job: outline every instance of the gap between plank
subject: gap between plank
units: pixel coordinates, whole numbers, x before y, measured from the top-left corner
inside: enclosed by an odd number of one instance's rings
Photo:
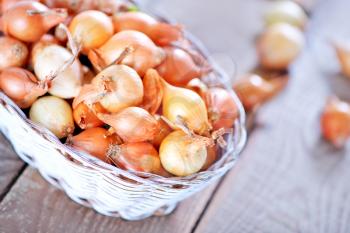
[[[0,204],[3,201],[6,196],[11,190],[14,185],[27,167],[28,165],[25,163],[24,163],[17,173],[13,178],[11,181],[0,194]]]

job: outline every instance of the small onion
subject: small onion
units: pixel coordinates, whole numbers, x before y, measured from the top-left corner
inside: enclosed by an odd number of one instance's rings
[[[135,143],[126,143],[118,146],[114,146],[109,152],[109,156],[113,163],[117,166],[127,170],[152,173],[157,174],[162,174],[162,169],[158,153],[156,149],[150,143],[144,142],[137,142]]]
[[[73,116],[76,124],[82,129],[94,128],[95,127],[101,126],[104,124],[95,114],[85,103],[81,102],[77,107],[73,109]],[[103,108],[99,103],[95,103],[93,106],[95,112],[104,113],[106,112]]]
[[[44,47],[49,46],[47,45],[52,45],[54,44],[59,45],[59,42],[53,35],[49,34],[44,34],[40,39],[40,40],[32,44],[31,51],[30,61],[29,62],[32,67],[33,65],[33,59],[36,55],[36,53],[42,49]]]
[[[350,104],[342,101],[334,97],[329,99],[322,114],[321,121],[321,127],[324,138],[332,143],[335,147],[342,147],[347,141],[350,137]]]
[[[19,41],[15,39],[8,37],[0,37],[0,55],[1,53],[0,62],[0,70],[2,70],[8,67],[19,67],[25,65],[29,53],[27,48],[26,45]]]
[[[154,139],[158,130],[158,123],[156,119],[145,110],[141,108],[137,107],[129,107],[124,109],[118,113],[110,114],[106,114],[98,113],[97,116],[105,123],[111,126],[124,142],[138,142],[149,141]]]
[[[307,16],[305,12],[302,8],[301,6],[294,2],[289,0],[284,0],[280,1],[275,1],[271,3],[265,14],[265,21],[268,26],[278,23],[287,23],[294,26],[298,27],[302,29],[304,28],[307,20]]]
[[[112,21],[107,15],[99,11],[94,10],[85,11],[80,13],[74,17],[69,25],[69,29],[74,39],[82,44],[82,52],[87,53],[91,49],[99,48],[101,46],[112,36],[114,31]]]
[[[30,110],[29,114],[29,118],[34,122],[38,123],[42,125],[48,129],[55,135],[59,138],[63,138],[67,136],[72,133],[73,133],[74,129],[74,123],[72,114],[72,110],[69,104],[64,100],[54,96],[46,96],[40,98],[34,102]]]
[[[24,1],[29,1],[27,0],[2,0],[1,3],[1,12],[3,13],[14,6],[17,3],[21,1],[23,2]],[[38,0],[30,0],[33,1],[38,2]]]
[[[280,23],[267,28],[260,38],[257,45],[257,49],[261,65],[265,68],[275,70],[285,70],[292,63],[302,50],[304,43],[304,38],[303,34],[300,29],[285,23]]]
[[[211,123],[214,130],[219,130],[217,129],[223,128],[227,129],[232,128],[234,123],[238,116],[238,110],[233,98],[228,91],[222,88],[210,88],[206,94],[206,102],[208,110],[209,119]]]
[[[22,41],[27,42],[36,42],[46,33],[53,27],[64,21],[67,16],[67,12],[63,9],[50,9],[44,5],[38,2],[34,1],[20,1],[15,4],[3,14],[3,29],[5,34],[12,36]]]
[[[207,150],[205,145],[195,140],[190,136],[181,131],[182,130],[178,130],[173,132],[166,137],[161,144],[159,151],[161,162],[165,170],[177,176],[185,176],[193,174],[197,172],[202,168],[206,161],[207,155]]]
[[[108,132],[105,128],[91,128],[85,130],[79,134],[68,139],[67,144],[77,149],[88,153],[108,163],[111,162],[107,155],[109,147],[117,142],[115,135],[108,136]]]
[[[158,65],[163,61],[164,57],[164,52],[162,48],[158,47],[144,34],[140,32],[131,30],[126,30],[128,31],[123,31],[116,34],[112,37],[103,45],[99,48],[95,50],[90,50],[88,56],[94,67],[100,70],[106,66],[112,63],[124,52],[127,47],[133,48],[133,52],[129,54],[123,59],[121,63],[129,66],[135,69],[138,73],[142,77],[148,69],[153,68]]]
[[[160,22],[154,18],[147,14],[142,12],[121,12],[123,13],[118,13],[113,16],[113,20],[114,26],[116,32],[127,30],[134,30],[139,31],[145,34],[149,37],[158,45],[163,46],[168,45],[171,43],[182,39],[183,35],[181,27],[177,25],[173,25],[165,23]]]
[[[11,67],[3,70],[0,74],[0,89],[8,96],[21,108],[27,108],[31,106],[35,102],[38,97],[43,95],[47,92],[47,88],[39,83],[36,77],[29,71],[22,68],[15,67]]]

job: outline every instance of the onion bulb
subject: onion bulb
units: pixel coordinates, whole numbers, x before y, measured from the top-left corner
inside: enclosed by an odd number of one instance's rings
[[[158,65],[163,61],[164,57],[164,52],[161,48],[156,46],[146,35],[140,32],[131,30],[126,30],[128,31],[123,31],[116,34],[112,37],[103,45],[99,48],[94,50],[90,50],[88,56],[90,60],[96,69],[100,70],[106,66],[114,62],[123,52],[128,47],[133,48],[133,52],[127,55],[121,62],[121,63],[129,66],[135,69],[142,78],[148,69],[153,68]]]
[[[350,78],[350,48],[347,46],[339,44],[334,44],[335,50],[336,48],[337,57],[339,61],[341,68],[342,73],[347,77]]]
[[[77,105],[77,107],[73,109],[73,115],[75,123],[82,129],[94,128],[95,127],[101,126],[104,124],[95,114],[95,112],[104,113],[106,112],[100,104],[98,103],[93,104],[93,106],[94,110],[91,110],[85,103],[81,102],[81,103]]]
[[[0,70],[2,70],[8,67],[19,67],[25,65],[29,53],[27,48],[26,45],[19,41],[15,39],[8,37],[0,37],[0,55],[1,53],[0,62]]]
[[[97,116],[105,123],[111,126],[124,142],[137,142],[150,141],[154,139],[158,130],[158,123],[156,119],[145,110],[141,108],[137,107],[128,107],[117,113],[111,114],[106,114],[98,113]]]
[[[276,1],[272,2],[271,3],[265,14],[265,21],[268,26],[278,23],[287,23],[289,24],[300,28],[303,29],[305,25],[307,20],[307,16],[305,12],[302,8],[301,6],[294,2],[289,0],[284,0],[280,1]]]
[[[206,94],[206,102],[208,110],[209,119],[211,123],[214,130],[217,130],[221,128],[229,129],[233,127],[234,123],[238,116],[238,110],[233,98],[228,91],[222,88],[210,88]]]
[[[74,17],[69,25],[69,30],[72,35],[74,39],[82,44],[82,52],[87,53],[91,49],[99,48],[101,46],[112,36],[114,31],[113,26],[112,20],[108,16],[102,12],[94,10],[85,11],[80,13]]]
[[[350,104],[342,101],[334,97],[329,99],[322,114],[321,119],[321,127],[324,138],[332,143],[335,147],[342,147],[347,141],[350,137]]]
[[[207,156],[207,150],[205,145],[195,140],[190,136],[181,131],[180,129],[169,134],[163,141],[160,146],[159,153],[162,164],[165,170],[177,176],[185,176],[193,174],[197,172],[202,168],[205,163]]]
[[[172,86],[163,80],[164,94],[162,104],[163,115],[174,124],[185,123],[188,128],[198,134],[203,135],[207,135],[210,129],[210,125],[208,119],[208,114],[206,106],[204,101],[198,94],[191,90],[184,88]],[[184,122],[179,122],[179,120],[182,121]]]
[[[146,73],[143,79],[144,94],[143,101],[141,105],[142,109],[143,108],[152,114],[155,114],[159,108],[162,102],[163,94],[163,88],[161,78],[156,70],[152,69],[149,69]]]
[[[164,138],[172,132],[172,128],[162,119],[160,115],[156,115],[154,116],[158,123],[158,130],[153,140],[151,140],[151,143],[157,148],[159,147]]]
[[[76,149],[81,150],[90,154],[108,163],[111,162],[107,155],[109,147],[117,142],[115,135],[108,136],[108,131],[103,128],[95,127],[97,128],[93,128],[87,129],[75,136],[68,138],[67,143],[69,145]]]
[[[29,1],[27,0],[2,0],[1,3],[1,13],[3,13],[12,7],[17,3],[21,1],[23,2],[24,1]],[[30,0],[33,1],[38,2],[38,0]]]
[[[36,51],[32,59],[34,71],[37,76],[39,80],[44,80],[51,76],[53,72],[59,70],[65,63],[71,59],[73,55],[65,48],[59,45],[52,44],[50,45],[44,46],[39,50]],[[53,95],[61,98],[68,99],[76,97],[79,93],[83,80],[83,76],[82,67],[78,59],[74,59],[76,60],[69,66],[52,81],[49,93]]]
[[[67,12],[63,9],[50,9],[44,5],[38,2],[34,1],[19,1],[10,8],[3,14],[3,18],[2,23],[4,33],[25,42],[36,42],[46,33],[53,27],[64,21],[67,16]]]
[[[293,26],[284,23],[280,23],[267,28],[260,38],[257,45],[257,49],[261,65],[265,68],[275,70],[285,70],[292,63],[302,50],[304,43],[304,38],[303,34],[301,30]]]
[[[43,47],[54,44],[59,45],[59,42],[53,35],[49,34],[44,34],[40,39],[40,40],[32,44],[31,51],[30,59],[29,63],[32,67],[33,65],[33,59],[36,55],[35,54],[43,48]]]
[[[0,74],[0,89],[9,97],[21,108],[27,108],[31,106],[36,100],[40,96],[44,95],[47,91],[47,87],[43,83],[41,84],[33,74],[29,71],[22,68],[15,67],[11,67],[3,70]]]
[[[158,153],[156,149],[150,143],[144,142],[137,142],[135,143],[126,143],[121,145],[115,146],[109,150],[109,156],[112,162],[117,166],[127,170],[142,172],[146,172],[151,173],[158,174],[162,173],[162,169]]]
[[[190,54],[182,49],[174,47],[165,47],[164,49],[166,56],[163,62],[156,68],[160,75],[168,82],[173,85],[178,86],[184,86],[190,81],[195,78],[199,78],[206,72],[206,68],[202,68],[196,64]]]
[[[73,133],[74,129],[74,123],[72,114],[72,110],[69,104],[64,100],[60,98],[53,96],[46,96],[40,98],[34,102],[31,108],[29,113],[29,117],[33,122],[38,123],[45,127],[49,130],[60,139],[68,136],[68,135]]]
[[[234,84],[233,88],[236,93],[241,101],[244,107],[248,112],[259,106],[274,96],[282,90],[286,84],[287,78],[280,77],[272,79],[268,81],[255,74],[247,74]]]
[[[203,170],[203,171],[208,169],[211,165],[213,165],[217,158],[217,149],[215,145],[213,146],[208,146],[207,149],[207,157],[205,163],[202,168],[201,170]]]
[[[147,14],[142,12],[122,12],[114,15],[113,20],[114,27],[116,32],[127,30],[134,30],[139,31],[145,34],[149,37],[158,45],[163,46],[168,45],[171,43],[182,39],[183,35],[181,27],[177,25],[173,25],[166,23],[160,22],[154,18]]]

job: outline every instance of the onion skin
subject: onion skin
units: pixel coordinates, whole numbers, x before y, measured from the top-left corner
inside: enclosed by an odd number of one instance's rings
[[[77,107],[73,109],[73,115],[75,123],[82,129],[87,129],[97,127],[104,125],[104,124],[95,114],[92,110],[90,110],[88,106],[82,102]],[[96,112],[104,113],[106,112],[103,108],[99,103],[95,103],[94,106]]]
[[[164,52],[162,48],[158,47],[153,43],[151,39],[144,34],[140,32],[131,30],[126,30],[128,31],[123,31],[116,34],[112,37],[103,45],[99,48],[95,50],[91,50],[88,55],[88,56],[94,67],[99,70],[102,68],[100,64],[103,63],[103,66],[106,66],[114,62],[122,53],[127,47],[133,48],[133,51],[122,60],[121,64],[129,66],[136,70],[139,75],[143,77],[147,70],[155,67],[163,61],[164,57]]]
[[[137,107],[128,107],[118,113],[112,114],[104,114],[98,113],[97,116],[105,123],[111,126],[124,142],[139,142],[150,141],[154,139],[156,134],[158,131],[158,123],[156,119],[145,110],[141,108]]]
[[[156,148],[160,148],[159,147],[161,143],[164,139],[167,136],[173,131],[171,127],[159,116],[161,115],[155,115],[155,119],[157,120],[158,124],[158,131],[156,134],[154,138],[151,142]]]
[[[95,127],[97,128],[91,128],[85,130],[79,134],[68,139],[68,144],[74,148],[86,152],[103,161],[110,164],[110,160],[107,155],[109,147],[117,142],[116,137],[112,135],[107,137],[108,131],[103,128]]]
[[[206,99],[206,94],[208,91],[208,86],[202,81],[198,78],[193,78],[188,84],[187,82],[186,88],[191,90],[195,92],[204,99]]]
[[[202,168],[201,170],[204,171],[208,169],[211,165],[213,165],[217,158],[217,149],[215,145],[213,146],[207,147],[207,157],[205,163]]]
[[[334,44],[334,47],[336,51],[337,57],[339,61],[342,73],[348,78],[350,78],[350,50],[348,46],[346,46],[339,44]]]
[[[213,130],[217,130],[221,128],[229,129],[233,127],[234,123],[238,116],[238,109],[234,101],[232,96],[230,95],[228,91],[222,88],[210,88],[206,94],[206,102],[208,110],[209,118],[213,128]]]
[[[40,98],[34,102],[30,110],[29,114],[29,118],[34,122],[41,124],[49,130],[60,139],[66,137],[74,131],[74,123],[72,114],[72,110],[69,104],[64,100],[54,96],[46,96]]]
[[[67,16],[67,13],[58,13],[38,14],[30,15],[26,12],[29,10],[37,11],[41,12],[45,12],[49,10],[46,6],[38,2],[32,1],[20,1],[14,5],[3,14],[3,27],[4,33],[25,42],[35,42],[37,41],[54,26],[64,21]]]
[[[124,12],[115,14],[112,16],[114,27],[116,32],[127,30],[134,30],[139,31],[145,34],[153,40],[157,45],[161,46],[165,46],[170,44],[183,38],[183,34],[180,26],[163,23],[158,21],[154,18],[147,14],[142,12]]]
[[[88,10],[90,11],[85,11],[79,14],[74,17],[69,25],[69,30],[74,38],[82,44],[82,52],[87,54],[90,49],[98,48],[104,44],[109,38],[113,36],[114,30],[113,26],[112,21],[107,15],[99,11],[93,10]]]
[[[330,142],[336,147],[343,147],[345,143],[349,140],[350,136],[350,104],[342,101],[334,97],[329,99],[322,114],[321,119],[321,127],[323,136],[326,140]]]
[[[288,24],[280,23],[281,24],[276,24],[270,27],[263,33],[259,39],[257,46],[257,50],[259,57],[260,63],[264,68],[274,70],[283,70],[287,69],[290,64],[294,61],[301,51],[303,47],[304,43],[304,38],[303,34],[301,30]]]
[[[2,0],[1,3],[1,12],[3,13],[12,7],[18,2],[23,1],[28,1],[26,0]],[[36,0],[30,0],[32,1],[39,2]]]
[[[162,165],[164,169],[174,175],[179,176],[185,176],[193,174],[197,172],[202,168],[205,163],[207,156],[207,151],[206,146],[200,143],[193,141],[195,140],[181,130],[177,130],[168,135],[163,141],[160,146],[159,153]]]
[[[0,71],[8,67],[20,67],[25,65],[29,54],[27,46],[21,42],[13,38],[7,37],[0,37],[0,55],[1,53],[0,62]]]
[[[67,49],[63,47],[58,45],[53,44],[51,45],[45,46],[41,49],[37,51],[32,59],[34,71],[37,76],[39,80],[44,80],[48,77],[55,71],[58,69],[67,61],[73,56]],[[50,94],[61,98],[68,99],[76,97],[79,93],[82,85],[83,80],[83,76],[82,67],[78,59],[76,59],[73,64],[69,66],[66,70],[59,74],[52,82],[49,91]]]
[[[110,157],[113,163],[115,163],[117,166],[127,170],[142,172],[146,172],[150,173],[159,174],[163,173],[158,153],[156,149],[150,143],[144,142],[138,142],[136,143],[126,143],[115,147],[113,151],[110,151]]]
[[[165,47],[164,50],[166,54],[166,57],[162,63],[156,68],[159,73],[166,81],[172,85],[179,86],[184,86],[190,81],[195,78],[201,77],[203,73],[200,67],[196,65],[191,56],[185,51],[179,48],[171,47]]]
[[[43,48],[49,45],[53,45],[54,44],[59,45],[59,42],[53,35],[49,34],[44,34],[40,39],[40,40],[32,44],[31,51],[30,62],[29,62],[32,67],[33,65],[33,58],[37,55],[35,54]]]
[[[0,89],[9,97],[21,108],[27,108],[31,106],[36,100],[40,96],[44,95],[48,91],[44,87],[40,86],[36,77],[29,71],[22,68],[15,67],[11,67],[3,70],[0,74]]]
[[[142,109],[143,108],[153,115],[157,112],[162,102],[163,95],[164,93],[161,78],[156,70],[152,69],[149,69],[146,73],[142,81],[143,81],[144,93],[143,101],[141,105]]]

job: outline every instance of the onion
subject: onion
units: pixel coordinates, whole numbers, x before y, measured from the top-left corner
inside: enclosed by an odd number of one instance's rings
[[[30,110],[29,114],[29,118],[34,122],[38,123],[42,125],[48,129],[55,135],[60,139],[65,137],[74,132],[74,123],[72,114],[72,110],[69,104],[64,100],[54,96],[46,96],[40,98],[34,102]]]
[[[197,65],[192,58],[191,55],[182,49],[174,47],[165,47],[164,50],[166,53],[166,57],[162,63],[157,67],[157,70],[162,77],[168,82],[173,85],[180,86],[184,86],[190,81],[195,78],[201,77],[206,71]]]
[[[143,76],[148,69],[153,68],[161,63],[164,58],[164,53],[162,49],[154,44],[146,35],[142,33],[137,31],[127,30],[128,31],[123,31],[116,34],[111,38],[102,46],[98,49],[94,50],[90,50],[88,56],[94,67],[99,70],[105,66],[112,63],[124,52],[127,47],[131,47],[134,51],[126,56],[121,63],[129,66],[133,68],[137,71],[140,76]],[[103,64],[101,68],[101,63]]]
[[[232,96],[228,92],[228,91],[222,88],[210,88],[206,94],[206,102],[208,110],[209,119],[211,123],[214,130],[217,130],[221,128],[229,129],[233,127],[234,123],[238,116],[238,110]]]
[[[208,91],[208,87],[203,81],[198,78],[194,78],[189,82],[187,83],[186,88],[191,90],[195,92],[204,99],[206,98],[206,94]]]
[[[300,29],[284,23],[280,23],[271,26],[263,33],[258,42],[257,47],[260,62],[263,67],[268,69],[279,70],[285,70],[295,59],[298,56],[302,49],[304,44],[304,38],[303,34]]]
[[[38,97],[44,95],[47,91],[47,87],[38,82],[37,78],[30,72],[22,68],[11,67],[3,70],[0,75],[0,89],[8,96],[21,108],[26,108],[31,106]]]
[[[211,165],[213,165],[217,158],[217,149],[215,145],[213,146],[211,146],[207,147],[207,157],[205,163],[201,169],[202,171],[203,169],[203,171],[208,169]]]
[[[85,11],[80,13],[74,17],[69,25],[69,30],[76,41],[81,42],[82,46],[82,52],[87,53],[91,49],[99,48],[101,46],[112,36],[114,31],[113,26],[112,20],[105,14],[99,11],[94,10]]]
[[[49,9],[44,5],[38,2],[32,1],[20,1],[14,5],[3,14],[3,29],[5,34],[12,36],[22,41],[27,42],[35,42],[37,41],[54,26],[64,21],[67,16],[67,12],[63,9]]]
[[[332,143],[335,147],[342,147],[350,137],[350,104],[342,101],[334,97],[329,99],[322,114],[321,121],[321,127],[324,138]]]
[[[0,55],[1,53],[0,62],[0,70],[2,70],[8,67],[12,67],[14,66],[19,67],[25,65],[28,55],[28,50],[25,44],[15,39],[8,37],[0,37]]]
[[[169,172],[177,176],[185,176],[193,174],[197,172],[202,168],[205,163],[207,156],[207,151],[205,145],[195,140],[190,136],[186,134],[180,130],[178,130],[173,132],[166,137],[161,144],[159,151],[161,162],[164,168]]]
[[[155,136],[158,131],[158,123],[156,119],[145,110],[141,108],[137,107],[129,107],[124,109],[118,113],[110,114],[106,114],[98,113],[97,116],[105,123],[111,126],[124,142],[140,142],[154,140]]]
[[[74,56],[67,49],[63,47],[58,45],[53,44],[51,45],[45,46],[35,53],[32,60],[35,73],[40,80],[44,80],[51,76],[53,72],[58,70]],[[62,98],[69,99],[75,97],[79,94],[83,79],[83,74],[81,65],[78,59],[74,59],[76,60],[69,66],[53,80],[50,88],[49,93],[55,96]]]
[[[334,44],[335,50],[336,48],[337,57],[339,61],[341,68],[342,73],[347,77],[350,78],[350,50],[349,46],[342,44]]]
[[[307,20],[307,16],[305,12],[302,8],[301,6],[294,2],[289,0],[284,0],[280,1],[273,1],[266,12],[265,17],[266,24],[270,26],[271,25],[278,23],[287,23],[294,26],[298,27],[302,29],[305,25]]]
[[[73,115],[75,123],[82,129],[94,128],[95,127],[102,126],[104,123],[96,116],[94,112],[104,113],[106,112],[103,108],[99,103],[95,103],[93,106],[94,110],[91,110],[86,104],[82,102],[77,107],[73,109]]]
[[[172,128],[162,119],[160,115],[156,115],[154,116],[158,123],[158,130],[153,140],[151,140],[151,143],[157,148],[159,147],[164,138],[172,132]]]
[[[3,13],[14,6],[15,4],[19,2],[27,1],[29,0],[2,0],[1,3],[1,12]],[[33,1],[38,2],[38,0],[30,0]]]
[[[114,26],[116,32],[127,30],[134,30],[139,31],[145,34],[149,37],[158,45],[163,46],[168,45],[173,42],[183,39],[182,31],[181,27],[177,25],[173,25],[157,21],[156,19],[145,13],[141,12],[121,12],[123,13],[118,13],[113,16],[113,20]]]
[[[34,43],[33,44],[31,50],[30,62],[29,62],[32,67],[33,65],[33,59],[36,55],[36,53],[42,49],[44,47],[49,46],[47,45],[52,45],[54,44],[59,45],[59,42],[53,35],[49,34],[44,34],[40,39],[40,40]]]
[[[205,103],[201,97],[195,92],[185,88],[177,87],[171,85],[167,83],[163,80],[164,94],[162,104],[163,115],[174,124],[185,123],[188,128],[201,135],[208,135],[210,128],[207,110]]]
[[[287,78],[283,78],[281,77],[272,79],[268,81],[261,78],[261,76],[254,74],[247,74],[246,76],[242,77],[239,81],[234,84],[233,88],[236,93],[241,101],[244,107],[248,112],[259,106],[274,96],[282,90],[286,84]]]
[[[149,69],[146,73],[143,79],[144,95],[143,99],[143,103],[141,105],[142,109],[143,108],[152,114],[155,114],[159,108],[162,102],[163,94],[163,88],[161,78],[156,70],[152,69]]]
[[[111,162],[107,155],[109,147],[117,142],[117,138],[115,136],[107,136],[108,132],[105,128],[93,128],[87,129],[77,135],[67,139],[67,144],[77,149],[88,153],[108,163]]]

